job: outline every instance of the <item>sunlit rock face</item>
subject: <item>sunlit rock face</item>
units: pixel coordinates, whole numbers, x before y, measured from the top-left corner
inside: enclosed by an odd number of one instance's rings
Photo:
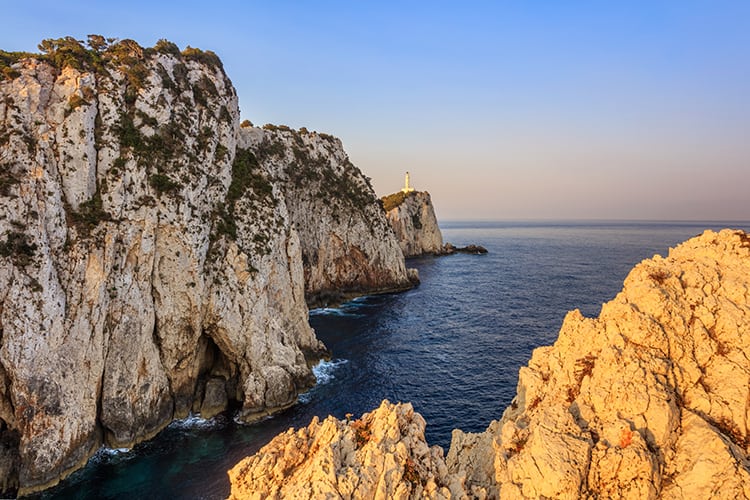
[[[425,421],[409,404],[392,404],[384,400],[379,408],[357,420],[341,421],[329,416],[321,422],[316,417],[309,426],[296,431],[292,429],[278,436],[254,456],[246,458],[229,471],[232,488],[230,499],[237,500],[249,498],[297,498],[302,499],[325,498],[458,498],[465,493],[462,481],[449,476],[441,448],[437,446],[430,448],[424,439]]]
[[[388,220],[406,258],[428,254],[441,254],[444,250],[442,237],[429,193],[425,191],[412,191],[406,192],[403,191],[387,196],[382,199]]]
[[[71,38],[48,44],[49,56],[0,60],[0,347],[0,492],[24,494],[50,485],[83,464],[99,446],[127,447],[150,437],[174,419],[197,411],[208,417],[233,405],[244,420],[252,420],[296,402],[297,394],[315,382],[308,363],[326,352],[307,322],[307,298],[322,293],[394,290],[409,286],[402,255],[366,178],[349,162],[339,140],[326,135],[240,128],[236,93],[215,54],[189,48],[181,52],[168,41],[147,49],[128,39],[114,43],[100,39],[87,49]]]
[[[277,437],[260,453],[241,462],[230,473],[234,498],[250,498],[248,491],[260,486],[270,497],[281,498],[288,492],[301,499],[324,496],[365,497],[370,494],[408,498],[558,498],[746,498],[750,496],[748,406],[750,387],[750,235],[726,229],[719,233],[708,231],[672,249],[666,258],[656,256],[639,264],[630,272],[618,297],[603,305],[599,318],[585,318],[576,310],[567,315],[555,345],[537,348],[528,365],[520,370],[517,396],[499,421],[493,421],[484,433],[467,434],[455,429],[448,457],[428,445],[397,416],[407,405],[394,408],[385,403],[376,411],[352,423],[330,418]],[[366,446],[357,446],[357,430],[368,429]],[[404,470],[418,470],[416,483]],[[389,427],[373,422],[399,422]]]

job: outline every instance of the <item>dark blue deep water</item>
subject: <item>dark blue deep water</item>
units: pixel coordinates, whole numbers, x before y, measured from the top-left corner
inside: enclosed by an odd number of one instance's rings
[[[336,309],[311,311],[310,322],[333,354],[333,360],[316,368],[320,384],[300,398],[299,405],[253,426],[239,425],[226,415],[208,422],[195,419],[171,425],[153,440],[126,452],[101,451],[88,466],[45,494],[45,498],[225,498],[229,490],[226,471],[246,455],[254,453],[271,438],[291,426],[306,426],[314,415],[343,417],[350,412],[357,416],[376,407],[382,399],[409,401],[428,420],[427,441],[447,448],[454,426],[467,431],[482,431],[492,419],[498,419],[515,394],[518,368],[526,364],[534,347],[553,343],[566,312],[577,307],[587,316],[597,316],[602,303],[612,299],[621,288],[624,277],[636,263],[655,254],[666,255],[670,247],[709,228],[733,227],[750,230],[749,223],[447,223],[442,226],[444,239],[458,245],[473,243],[484,245],[490,253],[482,256],[464,255],[410,260],[409,266],[419,268],[422,285],[406,293],[359,298]]]

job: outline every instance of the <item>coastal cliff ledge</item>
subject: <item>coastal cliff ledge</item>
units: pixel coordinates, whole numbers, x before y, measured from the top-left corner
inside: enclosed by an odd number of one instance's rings
[[[328,353],[308,323],[308,302],[319,293],[367,293],[413,287],[401,252],[367,178],[349,160],[339,139],[326,134],[270,125],[260,128],[240,122],[237,94],[217,54],[160,40],[153,48],[91,34],[86,44],[71,37],[42,41],[39,54],[0,52],[0,496],[23,495],[49,487],[82,465],[101,445],[120,449],[150,438],[174,420],[196,412],[207,418],[231,407],[247,422],[295,404],[298,394],[316,382],[309,364]]]
[[[493,421],[483,433],[467,434],[455,429],[447,456],[425,442],[423,420],[407,405],[384,403],[377,410],[355,421],[315,420],[309,427],[279,435],[254,456],[246,458],[230,471],[233,499],[250,498],[258,490],[268,498],[317,498],[328,495],[349,498],[391,497],[408,498],[606,498],[650,499],[663,498],[750,498],[750,407],[750,236],[742,231],[724,230],[718,233],[708,231],[671,249],[666,259],[658,255],[635,266],[626,279],[621,293],[603,306],[598,318],[584,318],[577,309],[567,314],[555,344],[537,348],[527,366],[520,368],[517,395],[498,421]]]

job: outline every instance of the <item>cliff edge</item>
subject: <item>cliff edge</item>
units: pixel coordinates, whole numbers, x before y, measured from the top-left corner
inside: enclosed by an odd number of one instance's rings
[[[443,241],[430,195],[427,191],[412,191],[408,192],[400,191],[399,192],[386,196],[381,199],[386,216],[401,249],[405,257],[412,257],[429,254],[435,255],[444,253]]]
[[[302,448],[288,448],[293,431],[275,438],[257,455],[242,462],[230,473],[235,498],[246,498],[242,485],[262,476],[268,496],[280,499],[285,491],[293,491],[303,499],[325,494],[348,496],[351,491],[406,497],[547,498],[750,498],[750,429],[750,236],[740,231],[724,230],[719,233],[709,231],[674,248],[665,259],[659,256],[639,263],[626,278],[622,292],[603,306],[599,318],[584,318],[577,309],[567,315],[555,344],[536,349],[528,365],[520,369],[517,395],[500,420],[492,422],[484,433],[467,434],[455,429],[447,457],[425,443],[421,432],[396,433],[381,423],[397,421],[411,407],[386,405],[362,419],[363,423],[325,420],[331,433],[321,440],[312,427],[298,432],[309,439]],[[310,466],[312,457],[326,457],[325,479],[300,474]],[[363,446],[352,448],[349,435],[365,427]],[[384,434],[403,443],[365,449],[369,442],[382,443]],[[345,478],[362,469],[354,491]],[[394,473],[377,474],[377,463]],[[269,463],[284,476],[268,473]]]
[[[193,412],[209,417],[232,406],[243,420],[253,420],[295,403],[297,395],[315,382],[309,364],[326,353],[308,323],[307,297],[320,291],[371,292],[409,287],[403,256],[365,177],[348,160],[339,140],[324,134],[240,128],[237,95],[217,55],[188,47],[182,51],[165,39],[148,49],[131,40],[113,41],[91,34],[87,46],[71,37],[42,41],[40,54],[0,52],[0,494],[24,494],[48,487],[83,464],[100,446],[127,447],[149,438],[171,422]]]
[[[271,173],[271,182],[280,187],[292,222],[300,236],[306,298],[310,306],[325,305],[358,295],[399,291],[411,288],[413,284],[404,262],[404,256],[380,207],[369,179],[349,160],[340,140],[332,136],[301,129],[297,131],[284,126],[266,125],[262,128],[242,127],[239,134],[240,146],[254,151],[265,170]]]

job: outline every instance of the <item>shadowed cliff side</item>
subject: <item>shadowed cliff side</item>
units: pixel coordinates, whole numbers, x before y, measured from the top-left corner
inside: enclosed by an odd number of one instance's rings
[[[585,318],[577,311],[569,312],[554,345],[536,349],[527,367],[520,370],[517,396],[499,421],[492,422],[484,433],[467,434],[455,429],[447,459],[434,447],[429,448],[420,432],[409,431],[401,416],[410,406],[384,404],[376,411],[352,423],[326,419],[327,432],[321,433],[316,422],[306,429],[279,435],[258,454],[239,463],[230,473],[234,498],[247,498],[247,488],[263,478],[263,488],[272,499],[293,491],[300,499],[326,495],[391,494],[406,498],[476,497],[481,498],[750,498],[748,403],[750,399],[750,235],[728,229],[719,233],[708,231],[672,249],[667,258],[656,256],[635,266],[617,297],[604,305],[598,319]],[[313,474],[310,467],[314,463],[326,465]],[[283,478],[270,473],[271,469],[284,471]],[[381,465],[394,474],[379,473]],[[399,432],[391,431],[397,421]]]

